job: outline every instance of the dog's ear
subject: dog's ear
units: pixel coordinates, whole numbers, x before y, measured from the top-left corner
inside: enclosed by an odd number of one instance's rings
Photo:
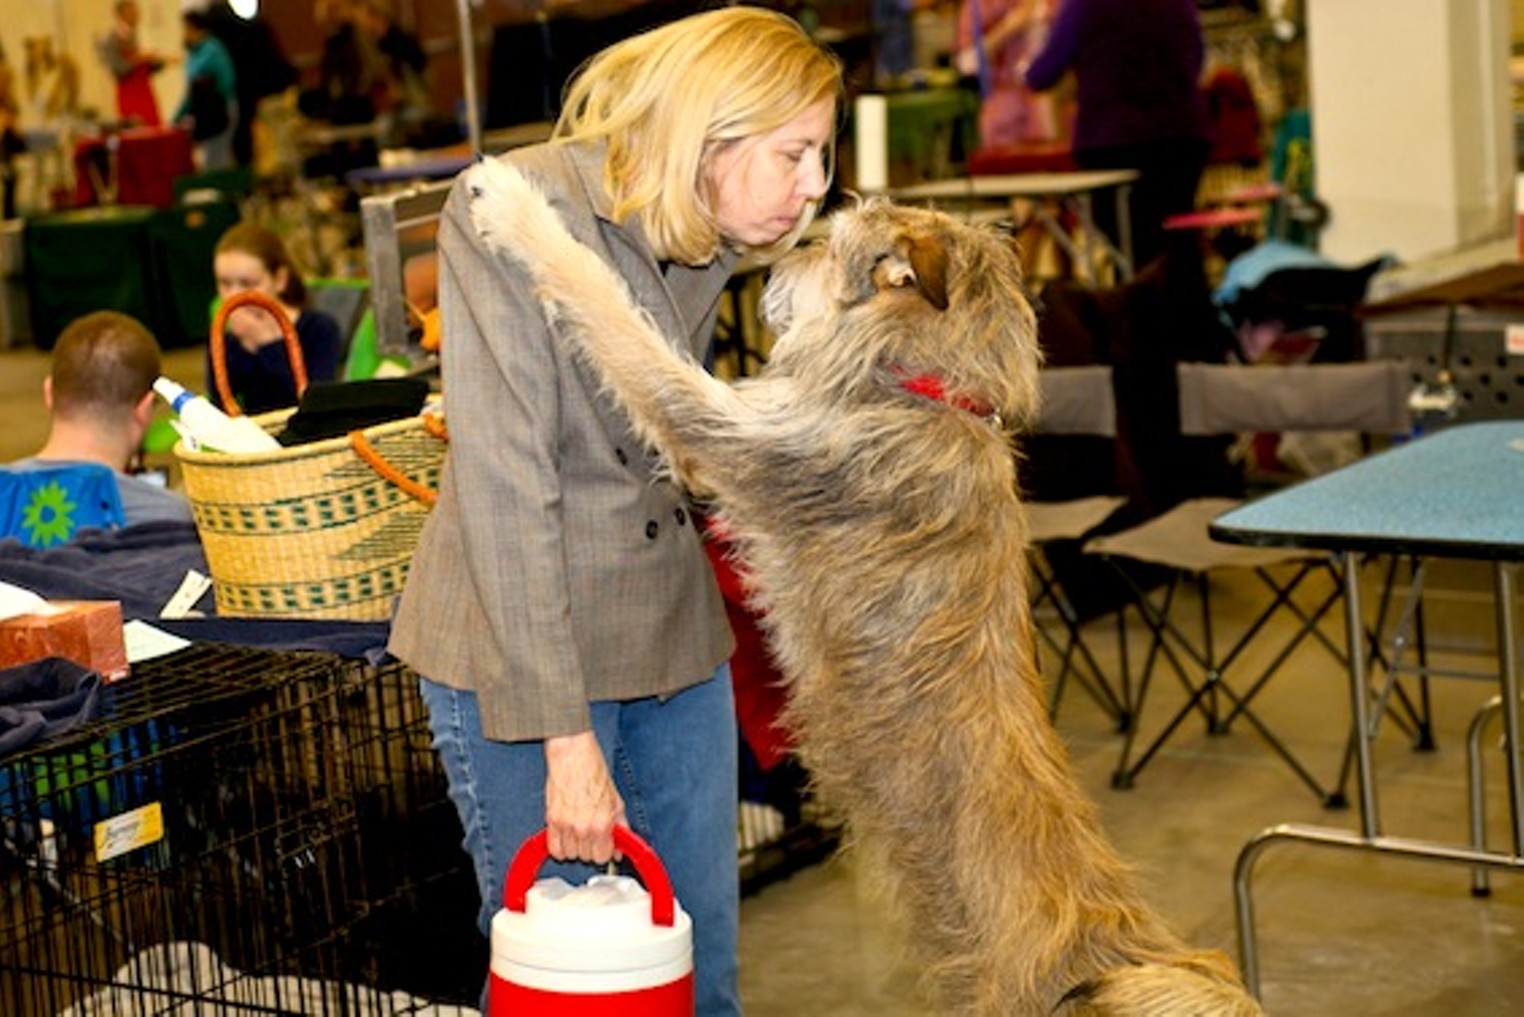
[[[902,237],[896,242],[894,251],[880,260],[874,267],[872,278],[877,291],[894,288],[914,287],[921,296],[939,310],[948,308],[947,283],[948,251],[941,237],[915,235]]]

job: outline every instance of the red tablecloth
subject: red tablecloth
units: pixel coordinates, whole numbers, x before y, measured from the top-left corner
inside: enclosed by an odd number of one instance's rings
[[[97,193],[97,180],[109,190],[115,181],[114,203],[169,208],[175,204],[173,184],[176,177],[194,172],[191,138],[186,130],[176,127],[127,129],[113,136],[94,136],[82,138],[75,145],[76,201],[80,206],[98,204],[113,196]],[[116,142],[116,159],[112,159],[108,139]]]
[[[1002,146],[980,147],[969,155],[967,171],[970,176],[1073,171],[1079,168],[1074,161],[1070,144],[1066,141],[1032,142]]]

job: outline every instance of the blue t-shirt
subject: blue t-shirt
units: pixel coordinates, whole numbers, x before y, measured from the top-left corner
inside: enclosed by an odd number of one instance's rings
[[[142,523],[167,521],[193,523],[192,512],[188,501],[182,494],[169,490],[162,485],[137,476],[116,472],[117,485],[126,525],[131,526]],[[39,460],[33,456],[6,465],[7,469],[16,470],[39,469],[50,467],[72,465],[74,461],[60,460]]]

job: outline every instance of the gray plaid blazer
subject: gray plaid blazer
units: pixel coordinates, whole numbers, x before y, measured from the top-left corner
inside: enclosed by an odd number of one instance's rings
[[[589,729],[589,702],[670,694],[704,679],[730,654],[733,645],[720,596],[684,493],[652,475],[653,459],[565,341],[558,338],[531,297],[524,272],[488,249],[471,224],[471,204],[470,169],[458,178],[442,213],[438,234],[444,404],[451,437],[437,504],[427,519],[393,623],[389,649],[430,680],[478,693],[486,738],[502,741],[535,739]],[[541,184],[574,235],[613,263],[672,343],[700,359],[710,343],[723,287],[735,262],[732,254],[700,268],[657,264],[638,224],[614,224],[602,183],[603,147],[552,143],[503,155]]]

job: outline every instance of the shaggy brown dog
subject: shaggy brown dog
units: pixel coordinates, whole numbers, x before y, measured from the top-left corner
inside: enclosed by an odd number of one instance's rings
[[[531,270],[546,309],[594,367],[678,481],[714,501],[736,546],[790,689],[789,720],[821,794],[844,813],[858,843],[887,873],[909,920],[930,988],[947,1009],[972,1014],[1246,1015],[1259,1013],[1223,954],[1190,950],[1143,903],[1071,774],[1064,749],[1048,721],[1029,630],[1024,523],[1007,423],[1034,412],[1039,352],[1016,258],[1007,240],[937,213],[870,202],[834,217],[828,244],[800,251],[777,266],[764,296],[764,315],[779,338],[763,377],[731,387],[674,354],[603,260],[572,240],[545,201],[519,172],[491,159],[473,170],[473,222],[490,243]]]

